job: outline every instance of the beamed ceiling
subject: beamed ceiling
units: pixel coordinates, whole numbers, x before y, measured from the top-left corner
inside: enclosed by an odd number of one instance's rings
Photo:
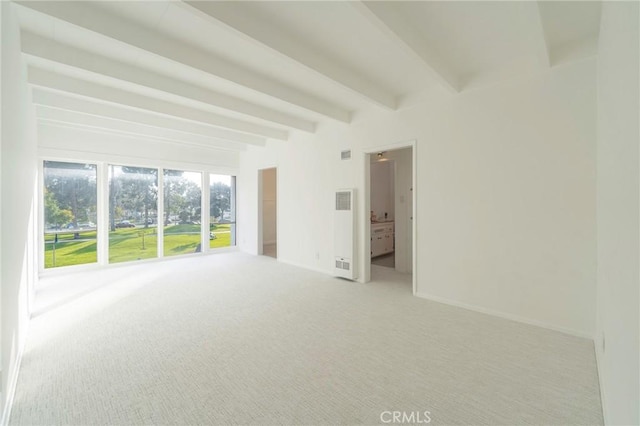
[[[267,139],[287,140],[292,132],[314,133],[323,122],[350,123],[355,113],[369,109],[380,109],[392,112],[403,107],[403,99],[436,89],[457,97],[460,93],[504,81],[552,71],[553,67],[596,55],[600,15],[600,2],[368,2],[352,1],[312,2],[243,1],[225,2],[166,1],[87,2],[19,1],[18,6],[22,32],[22,49],[28,64],[28,73],[39,121],[48,125],[86,128],[227,150],[243,150],[248,145],[264,145]]]

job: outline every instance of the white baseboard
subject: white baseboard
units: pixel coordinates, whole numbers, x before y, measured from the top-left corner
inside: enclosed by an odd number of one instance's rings
[[[282,263],[301,268],[321,273],[326,275],[330,275],[330,272],[319,267],[314,267],[307,265],[305,265],[295,262],[284,259],[278,258],[277,260]]]
[[[607,425],[609,424],[607,407],[605,393],[605,382],[603,372],[603,362],[601,353],[596,346],[598,344],[596,340],[594,340],[594,349],[596,358],[596,362],[598,377],[600,393],[601,403],[603,415],[604,424]]]
[[[7,397],[5,401],[6,402],[0,420],[0,426],[7,426],[9,421],[14,400],[17,383],[22,359],[26,341],[26,337],[20,344],[14,365],[10,370],[11,375],[7,383]],[[25,337],[28,333],[28,323],[26,324]]]
[[[514,321],[547,329],[563,333],[577,337],[585,338],[594,341],[594,336],[588,333],[557,326],[540,321],[503,312],[480,307],[440,297],[417,292],[416,296],[436,302],[445,304],[493,316]]]

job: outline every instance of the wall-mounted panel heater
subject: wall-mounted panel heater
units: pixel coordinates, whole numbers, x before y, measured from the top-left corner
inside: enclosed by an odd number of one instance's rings
[[[334,274],[337,276],[353,280],[357,279],[356,254],[356,218],[355,189],[345,189],[336,191],[335,195],[334,230],[335,257]]]

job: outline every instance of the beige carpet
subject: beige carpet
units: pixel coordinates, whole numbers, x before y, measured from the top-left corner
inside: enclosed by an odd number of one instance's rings
[[[267,257],[230,253],[190,259],[178,259],[146,266],[116,268],[93,275],[82,273],[73,277],[49,279],[39,296],[37,317],[32,321],[10,423],[16,425],[177,424],[377,424],[384,411],[430,412],[431,424],[539,425],[544,424],[603,424],[592,342],[585,340],[412,297],[409,279],[388,268],[373,267],[374,283],[359,284],[285,265]],[[73,297],[83,282],[94,287],[93,292]],[[69,302],[52,297],[58,285]]]

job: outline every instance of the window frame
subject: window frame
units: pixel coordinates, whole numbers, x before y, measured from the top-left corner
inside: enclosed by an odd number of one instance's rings
[[[100,165],[95,161],[88,161],[70,158],[39,158],[38,169],[38,227],[37,231],[38,239],[38,260],[37,262],[39,275],[53,271],[64,270],[68,271],[73,270],[93,269],[100,264],[100,251],[101,237],[99,231],[99,224],[101,212],[100,199],[101,174]],[[44,162],[61,162],[81,164],[88,164],[96,166],[96,234],[96,262],[74,265],[64,266],[49,268],[45,268],[45,218],[44,212],[45,208],[44,197],[45,182]]]
[[[133,261],[113,262],[113,263],[109,261],[110,253],[110,241],[111,221],[109,215],[111,210],[110,206],[111,196],[110,192],[111,186],[109,179],[109,170],[111,166],[118,167],[129,167],[144,168],[150,170],[155,170],[159,173],[161,169],[156,167],[148,167],[124,165],[111,161],[104,163],[106,184],[104,189],[106,194],[104,199],[106,203],[106,215],[104,220],[105,224],[104,228],[105,238],[107,238],[106,248],[104,249],[106,258],[104,264],[111,265],[121,263],[126,264]],[[157,251],[160,244],[156,244],[156,254],[153,258],[136,260],[136,262],[143,260],[151,260],[159,257]],[[157,174],[156,180],[156,184],[159,188],[159,182],[162,178]],[[156,235],[159,231],[157,228]],[[159,198],[156,201],[157,204]],[[158,211],[156,207],[156,213]]]
[[[232,177],[231,182],[231,193],[230,202],[232,205],[231,210],[233,213],[233,221],[229,223],[233,226],[235,226],[232,242],[229,246],[224,247],[212,248],[211,249],[207,243],[207,250],[217,252],[233,247],[237,247],[237,216],[238,218],[237,209],[237,175],[210,172],[207,175],[206,181],[207,185],[207,199],[204,205],[207,209],[207,218],[208,226],[206,230],[206,239],[209,240],[210,216],[211,176],[212,174],[219,175],[226,175]]]
[[[159,180],[162,180],[162,197],[160,197],[160,190],[159,188],[158,204],[162,199],[162,216],[159,211],[157,216],[162,218],[162,231],[158,231],[158,258],[169,258],[173,259],[192,255],[193,254],[197,254],[206,253],[205,247],[205,241],[208,245],[208,239],[205,240],[204,233],[205,226],[209,227],[209,219],[204,219],[202,213],[206,205],[204,202],[204,189],[205,180],[204,176],[207,175],[207,172],[189,169],[179,168],[178,169],[166,167],[159,169]],[[201,211],[201,226],[200,241],[201,251],[198,253],[191,253],[187,254],[166,256],[164,253],[164,203],[165,199],[164,194],[165,194],[164,187],[164,171],[166,170],[180,171],[187,173],[200,173],[201,197],[201,203],[200,207]],[[161,252],[163,256],[159,256]],[[163,177],[160,179],[160,175]],[[160,188],[160,183],[158,187]]]
[[[212,249],[209,246],[209,235],[210,221],[209,214],[201,214],[201,251],[197,253],[190,253],[171,256],[164,256],[164,226],[158,228],[158,236],[157,257],[148,259],[124,262],[109,263],[109,194],[108,165],[151,168],[158,170],[158,217],[164,217],[164,169],[201,173],[201,212],[209,212],[209,195],[210,174],[228,175],[236,177],[236,184],[234,189],[237,189],[238,168],[203,164],[197,163],[177,162],[120,156],[104,155],[94,155],[90,156],[76,153],[64,153],[67,155],[49,154],[44,153],[38,156],[38,248],[37,255],[38,272],[40,276],[54,275],[105,268],[120,267],[157,262],[167,259],[177,259],[194,256],[200,256],[239,250],[237,244],[232,246]],[[45,269],[44,230],[44,165],[45,161],[53,161],[92,164],[96,166],[97,176],[97,263],[74,265]],[[236,233],[238,208],[236,204]],[[237,203],[237,191],[235,197]]]

